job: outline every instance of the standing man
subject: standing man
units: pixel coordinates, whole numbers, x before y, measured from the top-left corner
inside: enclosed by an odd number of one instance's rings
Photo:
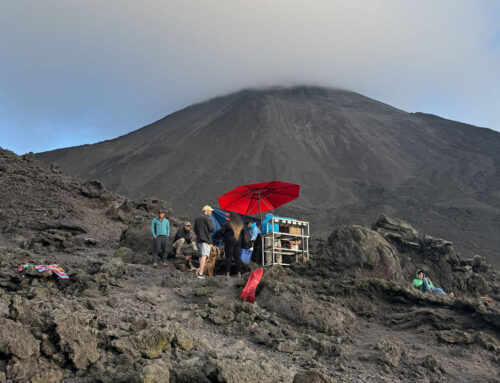
[[[161,258],[165,260],[164,266],[167,266],[166,259],[166,242],[168,237],[170,233],[169,220],[165,217],[165,213],[162,209],[158,211],[159,216],[153,219],[151,225],[151,231],[154,239],[153,258],[153,267],[158,267],[158,253],[161,252]]]
[[[200,264],[199,271],[197,277],[199,279],[205,279],[203,272],[204,266],[207,258],[210,254],[210,245],[212,242],[211,234],[214,230],[214,227],[209,217],[212,213],[213,210],[210,206],[206,205],[202,208],[202,214],[198,216],[195,220],[195,224],[194,229],[197,239],[197,243],[198,251],[200,255]]]

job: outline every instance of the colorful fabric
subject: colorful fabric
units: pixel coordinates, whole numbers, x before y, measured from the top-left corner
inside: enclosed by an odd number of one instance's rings
[[[69,277],[62,268],[55,264],[49,265],[42,265],[24,264],[26,265],[22,265],[18,268],[18,272],[21,272],[29,268],[33,268],[39,272],[39,273],[43,273],[48,271],[52,271],[55,275],[62,279],[69,279]]]
[[[257,286],[260,281],[263,274],[263,267],[252,272],[240,296],[243,300],[250,303],[254,303],[255,301],[255,294]]]

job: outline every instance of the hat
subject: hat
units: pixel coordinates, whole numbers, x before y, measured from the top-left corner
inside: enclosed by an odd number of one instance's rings
[[[189,221],[186,221],[186,223],[185,221],[183,225],[186,226],[191,226],[191,225]]]
[[[208,205],[205,205],[202,209],[202,211],[208,211],[206,210],[210,211],[213,211],[214,209]]]

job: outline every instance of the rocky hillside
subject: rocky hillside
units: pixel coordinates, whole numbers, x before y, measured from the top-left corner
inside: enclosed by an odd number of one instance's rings
[[[238,185],[275,179],[302,184],[301,197],[282,210],[281,214],[295,216],[312,221],[314,234],[326,235],[339,224],[370,224],[383,212],[410,220],[420,229],[448,238],[466,254],[483,253],[491,262],[499,262],[500,230],[500,133],[420,113],[408,113],[352,92],[322,88],[298,87],[289,89],[248,90],[204,102],[172,114],[150,125],[114,140],[37,154],[45,162],[58,164],[64,172],[89,180],[98,179],[109,189],[132,198],[156,197],[170,201],[176,213],[193,214],[206,203],[216,203],[218,196]]]
[[[0,381],[59,383],[179,382],[228,383],[253,382],[265,383],[402,382],[494,382],[500,377],[500,285],[497,271],[480,256],[464,259],[448,241],[423,235],[406,222],[384,215],[371,228],[354,225],[340,226],[325,240],[315,242],[311,262],[284,269],[278,266],[266,269],[257,291],[256,304],[245,303],[238,297],[251,271],[259,266],[250,263],[242,278],[226,278],[218,271],[223,260],[218,261],[215,278],[202,281],[194,278],[192,272],[179,270],[177,259],[169,259],[167,267],[152,269],[148,255],[150,219],[160,207],[169,209],[162,200],[132,201],[109,192],[96,182],[84,183],[60,174],[57,168],[50,169],[28,155],[22,157],[0,150],[0,318]],[[421,293],[410,286],[416,267],[422,267],[436,284],[456,297]],[[34,271],[18,273],[19,264],[58,264],[70,275],[69,281]],[[179,221],[169,213],[174,232]]]

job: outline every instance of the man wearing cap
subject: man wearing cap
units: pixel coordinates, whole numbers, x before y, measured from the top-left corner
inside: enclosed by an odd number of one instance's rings
[[[197,239],[197,244],[198,250],[200,254],[200,263],[199,272],[197,278],[200,279],[205,279],[203,272],[204,266],[207,258],[210,254],[210,245],[212,241],[211,235],[214,230],[213,224],[209,217],[212,213],[213,210],[210,206],[206,205],[202,208],[202,214],[198,216],[195,220],[195,224],[194,229]]]
[[[197,248],[195,243],[193,240],[190,229],[191,229],[191,224],[187,221],[183,223],[183,227],[178,230],[174,238],[173,246],[176,252],[176,257],[181,255],[183,247],[185,243],[192,246],[193,251],[197,252]],[[191,259],[191,255],[186,255],[186,262],[189,268],[192,269]]]
[[[165,260],[164,265],[167,266],[166,259],[166,242],[168,237],[170,233],[169,220],[165,217],[165,213],[163,210],[159,210],[159,216],[153,219],[151,225],[151,231],[154,239],[153,258],[153,267],[158,267],[158,253],[161,252],[161,258]]]

